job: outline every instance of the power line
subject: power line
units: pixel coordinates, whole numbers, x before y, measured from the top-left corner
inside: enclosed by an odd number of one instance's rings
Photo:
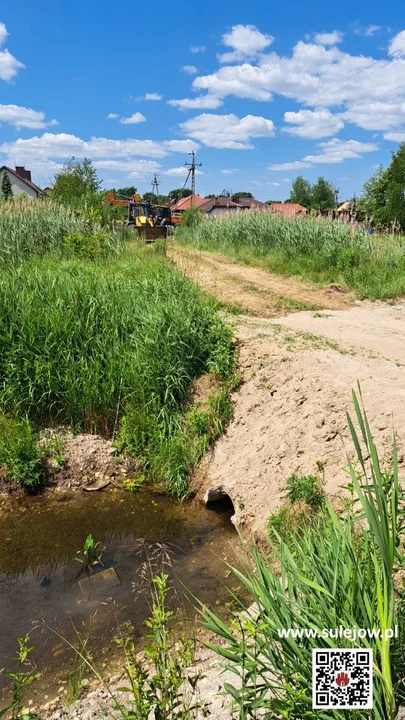
[[[336,83],[320,93],[319,95],[315,95],[306,102],[308,105],[313,104],[320,102],[323,103],[325,99],[356,83],[365,78],[359,78],[359,80],[355,82],[341,88],[334,93],[329,94],[321,100],[317,100],[317,98],[327,93],[334,88],[342,84],[341,83],[351,79],[364,72],[368,69],[372,67],[376,64],[380,63],[384,60],[382,59],[374,61],[369,65],[365,67],[353,74]],[[402,58],[398,57],[391,62],[387,62],[385,63],[374,71],[365,76],[366,77],[382,69],[387,66],[392,64]],[[402,51],[400,50],[405,50],[405,46],[404,46],[395,51],[396,53]],[[393,55],[390,52],[389,55]]]

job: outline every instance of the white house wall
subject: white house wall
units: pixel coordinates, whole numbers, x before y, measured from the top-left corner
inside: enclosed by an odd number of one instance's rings
[[[29,197],[33,199],[37,199],[37,194],[35,190],[25,183],[21,178],[17,177],[11,173],[7,173],[10,180],[13,193],[13,196],[16,197],[24,193]],[[1,190],[1,185],[3,177],[5,170],[0,173],[0,192]]]

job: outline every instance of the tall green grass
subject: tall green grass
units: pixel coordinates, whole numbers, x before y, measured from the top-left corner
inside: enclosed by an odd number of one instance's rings
[[[0,265],[9,265],[18,263],[29,257],[42,256],[51,253],[68,256],[76,254],[82,255],[117,254],[120,239],[114,231],[100,232],[99,214],[91,210],[76,211],[48,200],[38,200],[38,201],[14,199],[7,201],[0,201]]]
[[[93,262],[77,259],[68,260],[51,257],[26,261],[19,266],[0,272],[0,407],[16,417],[27,417],[37,425],[63,424],[111,435],[123,433],[122,446],[130,449],[129,426],[131,430],[132,449],[150,459],[150,451],[157,455],[168,454],[166,466],[172,466],[181,440],[182,415],[191,381],[204,372],[211,371],[224,378],[233,371],[233,347],[230,333],[217,315],[214,301],[208,298],[165,259],[153,253],[140,253],[109,262]],[[169,483],[174,473],[166,472],[165,478]]]
[[[299,275],[317,282],[343,282],[357,291],[361,297],[384,298],[405,295],[405,238],[380,237],[376,238],[365,235],[364,231],[334,220],[313,217],[291,218],[276,215],[270,212],[248,211],[227,218],[203,222],[196,226],[187,228],[181,227],[176,230],[176,237],[179,242],[188,243],[200,249],[221,252],[243,262],[260,265],[273,272],[290,275]]]
[[[236,701],[240,719],[254,718],[259,709],[266,709],[273,716],[295,720],[306,718],[374,718],[378,720],[394,720],[405,695],[403,671],[405,648],[383,634],[398,623],[400,639],[404,637],[403,588],[402,576],[404,568],[402,503],[395,440],[393,444],[392,463],[382,470],[365,412],[354,393],[353,397],[358,428],[348,419],[357,456],[356,466],[348,459],[353,494],[352,501],[340,517],[328,503],[326,513],[297,532],[278,534],[275,529],[270,543],[271,555],[277,558],[279,569],[275,570],[266,553],[254,547],[251,562],[244,571],[232,568],[258,610],[238,617],[230,626],[208,609],[203,610],[206,627],[225,640],[224,644],[213,647],[240,680],[225,687]],[[312,710],[311,694],[312,676],[312,648],[372,648],[374,664],[374,711],[330,711]],[[354,639],[326,637],[280,637],[278,630],[306,628],[320,631],[340,628],[381,629],[381,638]]]

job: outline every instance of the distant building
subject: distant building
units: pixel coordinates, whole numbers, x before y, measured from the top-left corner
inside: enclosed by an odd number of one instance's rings
[[[16,166],[14,170],[4,165],[5,166],[0,167],[0,189],[4,173],[7,173],[12,187],[13,196],[16,197],[24,193],[29,197],[34,199],[47,194],[31,180],[31,171],[27,170],[22,166]]]
[[[267,208],[266,204],[253,198],[247,197],[243,197],[233,196],[232,198],[233,202],[237,203],[241,207],[245,209]]]
[[[307,214],[308,210],[303,206],[297,203],[273,203],[268,206],[269,211],[274,213],[280,215],[291,217],[299,216]]]
[[[182,198],[170,206],[171,211],[176,213],[177,212],[182,212],[193,207],[197,208],[206,201],[198,195],[196,193],[194,196],[190,195],[186,197]]]
[[[207,219],[213,219],[224,216],[237,211],[241,211],[242,206],[232,200],[228,197],[218,197],[207,199],[200,205],[198,209],[205,214]]]

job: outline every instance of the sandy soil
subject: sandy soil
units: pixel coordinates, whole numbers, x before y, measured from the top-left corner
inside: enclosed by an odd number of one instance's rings
[[[325,488],[329,495],[337,494],[348,479],[344,469],[347,464],[346,454],[351,448],[346,419],[346,410],[352,411],[351,391],[360,382],[367,412],[382,458],[390,459],[394,426],[399,438],[400,460],[403,464],[402,441],[405,437],[405,304],[357,302],[340,293],[328,296],[328,290],[313,289],[295,279],[277,278],[254,268],[226,263],[205,254],[175,250],[176,261],[184,268],[184,256],[187,252],[187,272],[206,289],[220,297],[230,297],[235,291],[234,276],[241,277],[280,292],[298,302],[309,302],[324,309],[286,314],[283,318],[273,304],[275,320],[269,318],[270,311],[267,296],[256,293],[255,304],[248,303],[255,316],[242,315],[231,318],[239,347],[240,369],[245,382],[234,396],[234,418],[225,434],[216,444],[196,473],[194,485],[200,498],[207,500],[222,492],[229,495],[235,507],[234,522],[250,531],[262,532],[267,519],[285,500],[287,478],[294,472],[301,475],[317,472],[316,461],[325,462]],[[239,295],[239,305],[245,302],[245,296]]]
[[[331,309],[340,309],[348,307],[353,301],[352,294],[335,285],[319,288],[295,278],[281,277],[267,272],[258,268],[230,262],[228,258],[188,248],[181,248],[177,246],[170,246],[169,254],[180,268],[192,279],[221,301],[262,317],[274,317],[292,310]]]

